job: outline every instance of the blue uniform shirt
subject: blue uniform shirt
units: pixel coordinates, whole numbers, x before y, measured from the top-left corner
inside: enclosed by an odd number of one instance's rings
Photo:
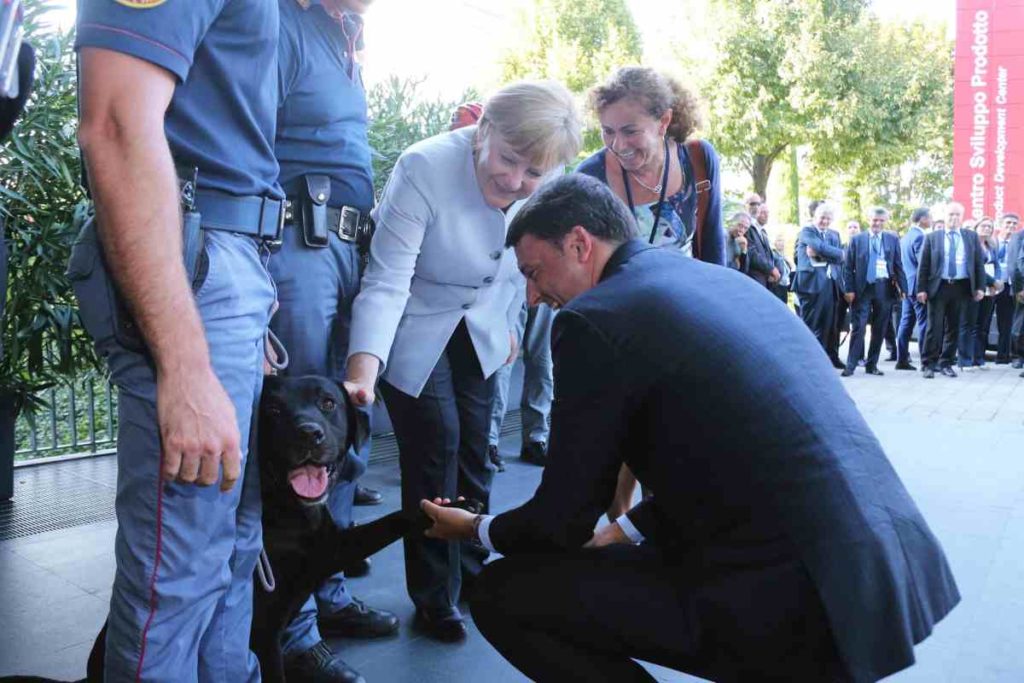
[[[367,136],[367,102],[359,68],[351,52],[361,28],[361,21],[357,15],[346,15],[346,31],[316,3],[304,10],[295,0],[280,0],[281,36],[279,48],[279,82],[281,101],[278,117],[276,152],[281,171],[280,182],[289,196],[298,195],[304,174],[322,174],[332,178],[330,206],[350,205],[367,212],[372,207],[373,195],[371,152]]]
[[[279,198],[283,196],[277,184],[278,168],[273,151],[277,103],[276,52],[278,37],[278,10],[276,0],[170,0],[143,8],[141,0],[117,2],[113,0],[79,0],[76,48],[93,47],[108,49],[143,59],[168,70],[179,80],[165,118],[165,130],[175,162],[180,166],[199,167],[199,186],[238,195],[263,195]]]

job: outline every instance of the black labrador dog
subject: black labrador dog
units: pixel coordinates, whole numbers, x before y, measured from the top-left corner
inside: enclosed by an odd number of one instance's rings
[[[275,683],[285,681],[280,639],[283,630],[291,621],[309,596],[327,578],[408,534],[422,534],[432,523],[420,510],[397,511],[369,523],[342,529],[334,524],[324,503],[330,490],[352,465],[346,453],[363,446],[369,437],[368,413],[354,406],[344,388],[327,379],[309,376],[292,379],[268,377],[261,400],[259,422],[259,446],[263,512],[263,540],[277,586],[273,592],[266,592],[258,582],[254,589],[254,612],[251,645],[260,662],[264,681]],[[452,504],[474,512],[482,512],[482,506],[474,501],[458,501]]]
[[[325,504],[330,490],[353,467],[347,453],[362,446],[369,437],[369,415],[354,405],[343,387],[327,378],[312,376],[292,378],[266,377],[258,415],[258,438],[263,516],[263,541],[276,588],[271,593],[263,588],[260,581],[255,581],[251,647],[259,659],[264,682],[281,683],[285,681],[281,634],[316,587],[343,567],[369,556],[406,535],[421,534],[432,523],[420,510],[394,512],[372,522],[343,529],[334,524]],[[106,629],[104,625],[89,657],[86,681],[102,681]],[[476,501],[458,501],[451,504],[478,514],[483,508]]]

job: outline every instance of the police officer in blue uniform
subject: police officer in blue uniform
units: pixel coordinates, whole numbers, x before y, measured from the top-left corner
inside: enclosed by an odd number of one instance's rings
[[[280,181],[289,200],[282,246],[269,262],[281,305],[270,325],[289,354],[289,374],[318,374],[344,380],[352,303],[359,289],[360,265],[357,241],[365,237],[373,201],[371,153],[367,137],[367,104],[356,54],[361,46],[363,0],[279,0],[281,27],[279,50],[280,98],[276,150],[281,170]],[[366,637],[390,635],[399,628],[394,614],[372,609],[348,594],[343,573],[329,579],[306,603],[285,634],[283,643],[288,681],[355,681],[363,679],[328,648],[320,634]],[[356,477],[365,470],[369,447],[351,455],[357,466],[343,474],[344,479],[331,493],[327,504],[337,525],[350,525]]]
[[[275,294],[266,265],[268,240],[278,237],[284,209],[273,148],[277,102],[276,53],[278,34],[278,0],[79,0],[77,39],[80,69],[81,146],[97,217],[83,229],[68,265],[83,321],[119,390],[116,567],[106,641],[105,671],[109,681],[259,681],[259,665],[249,649],[253,571],[261,544],[259,486],[255,458],[250,456],[251,423],[262,382],[264,339]]]

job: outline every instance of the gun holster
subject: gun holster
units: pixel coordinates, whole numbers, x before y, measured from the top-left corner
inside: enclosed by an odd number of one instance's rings
[[[328,246],[327,210],[331,192],[330,178],[325,175],[304,175],[305,193],[300,198],[303,234],[305,244],[309,247],[322,248]]]

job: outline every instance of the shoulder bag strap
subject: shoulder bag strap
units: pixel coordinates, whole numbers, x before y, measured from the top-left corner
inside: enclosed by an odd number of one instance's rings
[[[710,198],[711,183],[708,178],[705,153],[700,140],[694,139],[686,142],[685,144],[694,174],[695,188],[697,195],[697,203],[694,242],[694,256],[700,260],[702,251],[702,239],[704,224],[707,215]]]

